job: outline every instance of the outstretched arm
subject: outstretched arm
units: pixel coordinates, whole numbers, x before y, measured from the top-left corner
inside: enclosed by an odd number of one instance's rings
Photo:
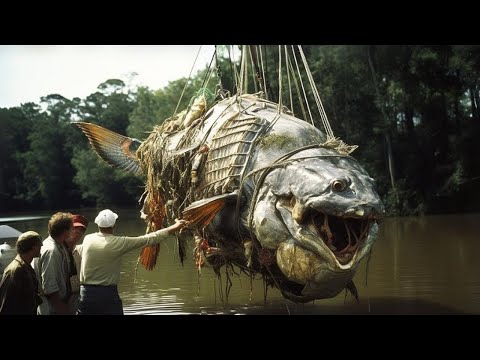
[[[175,224],[172,225],[166,228],[165,230],[167,230],[169,234],[173,233],[178,230],[180,230],[184,227],[186,226],[187,222],[188,221],[184,220],[175,219]]]
[[[124,253],[137,248],[147,245],[151,245],[158,244],[166,237],[167,237],[176,231],[181,229],[186,226],[188,222],[186,220],[182,220],[176,219],[174,224],[170,226],[145,235],[140,236],[136,237],[122,237],[124,240],[121,245],[122,249],[120,251]]]

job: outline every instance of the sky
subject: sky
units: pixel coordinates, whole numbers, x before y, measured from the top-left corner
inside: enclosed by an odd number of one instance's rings
[[[133,80],[133,84],[148,86],[152,91],[163,87],[171,81],[188,76],[198,54],[198,58],[195,64],[192,75],[209,63],[214,52],[214,45],[55,45],[0,45],[0,108],[19,106],[23,103],[30,102],[40,103],[40,97],[52,94],[59,94],[69,99],[76,97],[83,98],[95,92],[98,86],[104,81],[114,78],[121,79],[126,82],[129,74],[134,72],[138,74]]]

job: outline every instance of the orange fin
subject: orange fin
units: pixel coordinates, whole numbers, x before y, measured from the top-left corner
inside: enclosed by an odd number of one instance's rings
[[[141,174],[141,169],[140,164],[135,152],[141,143],[139,140],[121,135],[95,124],[83,122],[74,122],[84,133],[87,137],[91,145],[94,149],[98,156],[112,166],[136,174]]]
[[[142,248],[139,260],[146,270],[151,270],[155,267],[160,248],[160,247],[161,246],[159,244],[148,246]]]
[[[235,199],[237,198],[237,192],[230,193],[216,196],[194,202],[184,209],[182,215],[182,219],[187,221],[190,225],[198,227],[203,228],[209,224],[213,219],[224,207],[228,200]]]
[[[165,214],[164,209],[165,209],[163,200],[157,191],[154,195],[148,194],[145,200],[144,205],[148,220],[147,233],[157,230],[162,228],[162,224]],[[156,265],[157,260],[160,249],[160,244],[156,244],[142,248],[139,258],[139,262],[143,265],[146,270],[153,270]]]

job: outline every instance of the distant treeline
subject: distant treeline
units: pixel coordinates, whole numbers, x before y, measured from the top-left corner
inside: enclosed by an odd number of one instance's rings
[[[338,46],[303,46],[335,136],[350,144],[360,145],[353,154],[376,180],[378,189],[390,215],[406,215],[480,211],[480,163],[476,146],[480,133],[480,46],[428,46],[404,45],[374,46],[370,45]],[[98,124],[116,132],[144,140],[153,127],[173,115],[187,79],[172,81],[164,89],[154,90],[143,87],[133,88],[121,80],[110,79],[99,85],[97,91],[84,99],[74,98],[70,100],[58,94],[51,94],[41,98],[40,104],[27,103],[11,108],[0,108],[0,211],[47,210],[97,206],[135,206],[143,191],[144,179],[109,167],[95,155],[82,131],[70,123],[77,120]],[[206,78],[207,70],[202,70],[189,81],[177,112],[185,109]],[[222,77],[222,86],[233,92],[233,68],[226,59],[220,59],[219,73]],[[274,90],[278,87],[278,77],[270,76],[268,86]],[[214,75],[207,86],[214,92],[219,80]],[[273,70],[276,66],[275,59],[266,63]],[[274,46],[265,48],[273,54],[277,51]]]

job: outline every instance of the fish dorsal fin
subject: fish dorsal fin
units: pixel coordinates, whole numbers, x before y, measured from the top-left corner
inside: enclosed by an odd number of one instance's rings
[[[112,131],[95,124],[83,122],[74,122],[84,133],[87,137],[91,145],[94,149],[98,156],[112,166],[136,174],[142,173],[139,161],[136,155],[136,149],[140,146],[141,142],[136,139],[121,135]]]
[[[189,224],[189,226],[194,226],[199,228],[203,228],[209,224],[213,219],[224,207],[227,201],[236,200],[237,198],[237,192],[231,192],[233,193],[224,194],[200,200],[194,202],[184,209],[182,219],[187,221]]]

